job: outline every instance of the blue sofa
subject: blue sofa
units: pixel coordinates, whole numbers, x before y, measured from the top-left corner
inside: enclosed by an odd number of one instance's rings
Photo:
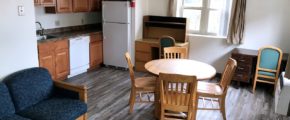
[[[81,86],[75,86],[59,81],[53,81],[47,69],[41,68],[30,68],[12,74],[5,78],[4,78],[3,82],[0,82],[0,120],[73,120],[77,119],[86,120],[87,104],[86,105],[87,95],[87,91],[85,87]]]

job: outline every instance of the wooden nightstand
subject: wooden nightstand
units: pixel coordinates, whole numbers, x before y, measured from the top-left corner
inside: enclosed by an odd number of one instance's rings
[[[231,57],[237,61],[237,67],[234,76],[233,75],[233,80],[240,82],[244,82],[249,83],[250,81],[250,80],[254,74],[255,67],[257,58],[257,51],[255,50],[243,49],[239,48],[235,48],[232,52]]]

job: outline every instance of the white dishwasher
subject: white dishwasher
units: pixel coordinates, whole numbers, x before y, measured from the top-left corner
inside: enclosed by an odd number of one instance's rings
[[[68,76],[69,78],[82,73],[86,72],[89,67],[89,47],[90,37],[88,36],[80,36],[78,37],[70,38],[70,58],[70,75]]]

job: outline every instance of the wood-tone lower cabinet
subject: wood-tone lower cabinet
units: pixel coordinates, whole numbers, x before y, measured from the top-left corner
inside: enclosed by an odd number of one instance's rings
[[[88,12],[89,10],[89,0],[73,0],[73,12]]]
[[[100,32],[96,32],[98,33],[92,33],[90,36],[90,70],[97,68],[103,63],[103,48],[102,33]]]
[[[38,44],[39,60],[39,66],[48,69],[51,75],[53,80],[65,80],[67,77],[69,73],[69,56],[68,39],[64,38],[66,39],[60,40],[47,42]]]
[[[56,78],[62,80],[66,79],[66,78],[69,73],[69,49],[59,49],[61,50],[56,50],[55,53],[55,66],[56,66],[55,68]]]

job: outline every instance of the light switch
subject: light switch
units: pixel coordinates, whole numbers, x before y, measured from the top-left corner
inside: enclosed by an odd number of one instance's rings
[[[25,14],[24,6],[18,6],[18,16],[24,16]]]

